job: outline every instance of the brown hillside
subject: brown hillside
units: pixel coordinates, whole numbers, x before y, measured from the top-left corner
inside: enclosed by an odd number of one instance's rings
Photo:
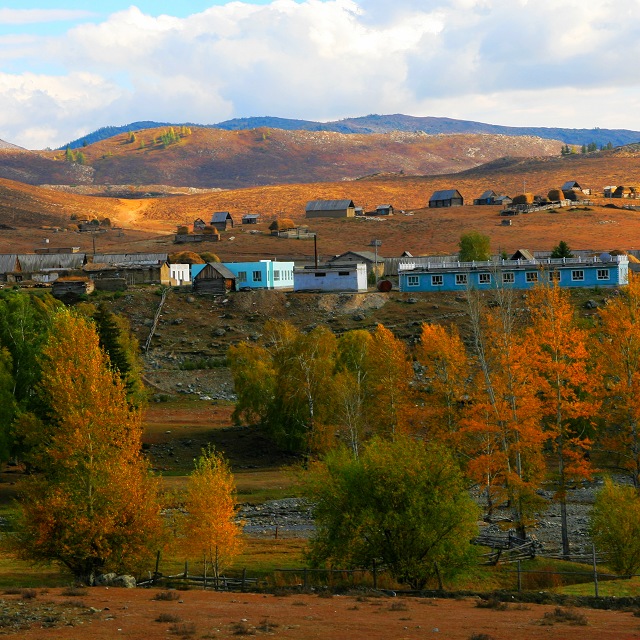
[[[65,152],[44,152],[33,157],[39,164],[28,177],[19,178],[17,172],[24,171],[24,159],[16,154],[0,156],[0,176],[36,184],[67,184],[90,183],[105,185],[124,184],[162,184],[205,188],[212,187],[234,188],[257,185],[348,180],[372,174],[394,172],[414,175],[451,173],[470,168],[507,155],[528,157],[558,155],[561,142],[532,137],[477,134],[431,135],[421,133],[353,134],[265,129],[230,131],[201,128],[194,128],[166,147],[160,139],[167,129],[153,129],[136,132],[132,142],[129,134],[122,134],[77,150],[85,156],[86,164],[73,176],[60,175],[60,166],[72,164],[64,161]],[[47,175],[46,166],[54,173]]]

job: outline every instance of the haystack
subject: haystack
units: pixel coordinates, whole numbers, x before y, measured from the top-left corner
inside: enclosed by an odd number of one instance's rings
[[[534,194],[532,193],[529,192],[525,193],[516,195],[513,199],[513,204],[525,204],[529,205],[534,203]]]
[[[269,230],[274,231],[284,231],[297,228],[293,220],[285,218],[280,218],[282,219],[277,219],[272,222],[269,226]]]

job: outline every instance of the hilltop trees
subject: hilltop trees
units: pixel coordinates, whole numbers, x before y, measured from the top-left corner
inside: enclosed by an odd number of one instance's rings
[[[53,317],[50,337],[40,356],[41,378],[36,390],[41,407],[37,414],[26,414],[19,424],[19,431],[28,447],[28,458],[35,472],[24,484],[14,542],[21,557],[34,561],[57,562],[67,567],[78,579],[91,584],[96,574],[108,570],[130,569],[156,549],[162,530],[156,484],[149,474],[147,465],[141,455],[141,425],[139,413],[128,404],[122,380],[110,369],[107,355],[100,349],[98,336],[91,321],[66,311],[58,311]]]

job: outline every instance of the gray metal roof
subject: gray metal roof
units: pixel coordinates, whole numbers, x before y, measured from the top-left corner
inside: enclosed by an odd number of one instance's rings
[[[17,254],[18,261],[23,272],[35,272],[50,269],[81,269],[84,263],[86,254],[82,253],[74,253],[68,254]]]
[[[492,198],[496,196],[496,193],[492,190],[487,190],[480,195],[478,199],[481,200],[486,200]]]
[[[0,273],[8,273],[16,271],[16,266],[17,254],[0,254]]]
[[[562,185],[561,190],[565,191],[566,190],[578,189],[582,190],[579,184],[575,181],[567,181]]]
[[[221,211],[223,212],[215,212],[212,214],[211,223],[217,223],[224,222],[228,219],[232,219],[230,213],[226,211]]]
[[[227,267],[221,263],[214,262],[207,264],[210,266],[221,275],[224,279],[236,279],[236,275]],[[205,272],[203,268],[193,279],[198,279],[198,277]]]
[[[344,210],[355,207],[353,200],[314,200],[307,203],[305,210],[308,211],[337,211]]]
[[[462,197],[459,191],[455,189],[450,189],[446,190],[439,190],[434,192],[429,201],[447,200],[455,198],[460,198]]]
[[[374,252],[366,251],[347,251],[347,252],[337,255],[327,261],[330,263],[336,263],[348,256],[351,255],[362,258],[367,261],[371,262],[375,262],[376,258],[376,254]],[[379,262],[383,262],[384,258],[378,253],[377,258]]]
[[[93,262],[97,264],[124,264],[131,263],[140,265],[145,264],[154,265],[168,261],[168,253],[132,253],[130,254],[95,254],[93,257]]]

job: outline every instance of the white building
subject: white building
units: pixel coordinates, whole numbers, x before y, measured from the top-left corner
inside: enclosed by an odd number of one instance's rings
[[[171,286],[182,286],[191,284],[190,267],[192,265],[186,264],[169,264],[169,273]]]
[[[298,268],[294,270],[294,291],[313,291],[362,292],[367,290],[367,266],[363,263],[346,265]]]

